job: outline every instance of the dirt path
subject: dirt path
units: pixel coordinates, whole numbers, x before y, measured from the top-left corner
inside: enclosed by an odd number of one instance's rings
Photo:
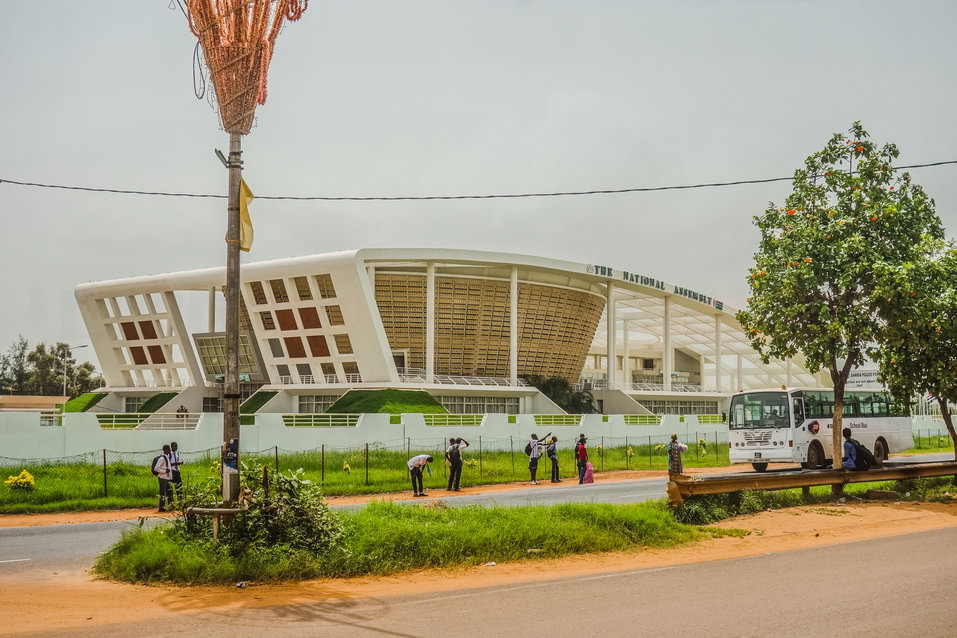
[[[68,513],[16,514],[0,514],[0,528],[136,520],[142,516],[160,517],[154,509],[125,509],[123,510],[89,511]],[[493,494],[530,488],[528,481],[522,482],[487,485],[465,488],[460,492],[448,492],[444,490],[432,490],[431,497],[452,498],[469,495]],[[594,475],[597,483],[603,483],[651,479],[662,479],[667,477],[667,472],[662,470],[634,470],[630,471],[610,471]],[[406,492],[376,494],[356,496],[334,496],[326,498],[330,505],[343,505],[362,504],[378,500],[403,501],[414,499],[407,490]],[[686,468],[686,474],[722,473],[751,471],[750,465],[729,466],[697,468]],[[541,483],[535,489],[544,490],[552,488],[555,484]],[[573,479],[564,479],[563,484],[573,483]]]
[[[255,586],[240,590],[234,587],[145,587],[95,580],[85,572],[62,573],[25,582],[0,579],[0,596],[4,609],[4,621],[0,627],[0,634],[40,631],[56,633],[108,623],[152,621],[193,613],[220,613],[228,610],[308,604],[366,598],[384,598],[426,592],[438,592],[541,581],[585,575],[727,559],[802,549],[957,526],[957,505],[908,503],[872,504],[806,506],[741,517],[720,523],[718,527],[752,529],[750,536],[712,539],[673,549],[591,555],[443,571],[428,570],[391,577],[309,581],[299,584]]]

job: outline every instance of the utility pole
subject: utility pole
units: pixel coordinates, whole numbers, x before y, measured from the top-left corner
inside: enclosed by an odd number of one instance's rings
[[[222,493],[224,504],[228,506],[236,502],[239,496],[239,447],[240,431],[239,408],[241,395],[239,389],[239,310],[240,288],[240,187],[242,176],[241,133],[231,131],[228,161],[228,178],[226,282],[225,286],[226,298],[226,372],[224,386],[224,424],[222,456],[222,468],[223,474]]]

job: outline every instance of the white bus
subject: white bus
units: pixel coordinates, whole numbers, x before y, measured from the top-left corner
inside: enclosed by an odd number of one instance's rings
[[[800,463],[802,467],[815,469],[827,466],[831,460],[834,395],[832,388],[783,388],[741,392],[732,396],[729,414],[730,463],[751,463],[756,471],[765,471],[770,463]],[[907,449],[913,446],[911,419],[901,415],[887,391],[846,391],[844,395],[843,427],[852,429],[853,437],[873,452],[876,461],[879,465],[892,453]]]

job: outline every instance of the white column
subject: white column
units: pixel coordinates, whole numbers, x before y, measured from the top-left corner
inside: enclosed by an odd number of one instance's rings
[[[606,358],[607,382],[609,388],[613,388],[615,383],[616,362],[615,339],[616,331],[614,289],[613,285],[610,280],[606,286],[606,339],[607,345]]]
[[[737,387],[736,389],[740,391],[744,389],[743,380],[743,359],[742,355],[738,354],[737,357]]]
[[[511,271],[509,300],[510,298],[510,320],[509,343],[509,373],[510,381],[513,386],[518,384],[518,267],[514,264]]]
[[[722,392],[721,352],[722,354],[721,333],[721,326],[720,315],[715,315],[715,385],[718,392]]]
[[[216,322],[216,287],[210,287],[208,294],[208,332],[215,332]]]
[[[426,316],[426,383],[432,383],[434,379],[435,357],[435,264],[428,261],[427,266]]]
[[[792,366],[792,362],[790,358],[786,362],[786,384],[789,388],[793,385]]]
[[[629,323],[627,318],[623,318],[623,377],[624,387],[629,390],[631,389],[630,353],[629,342]]]
[[[672,391],[673,363],[673,348],[671,338],[671,307],[670,296],[664,296],[663,326],[663,341],[662,368],[664,391]]]

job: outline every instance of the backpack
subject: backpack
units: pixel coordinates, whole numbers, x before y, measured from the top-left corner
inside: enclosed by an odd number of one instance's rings
[[[532,445],[530,441],[529,443],[527,443],[524,449],[524,451],[527,456],[531,456],[532,450]]]
[[[159,455],[155,457],[154,457],[151,464],[151,471],[154,476],[159,476],[159,472],[156,470],[156,466],[157,462],[163,455]]]
[[[866,470],[875,465],[875,459],[872,453],[858,441],[854,439],[850,439],[850,442],[855,446],[856,457],[855,466],[857,470]]]
[[[461,459],[461,451],[459,446],[460,445],[456,444],[451,446],[451,449],[448,454],[449,460],[453,462],[459,462]]]

